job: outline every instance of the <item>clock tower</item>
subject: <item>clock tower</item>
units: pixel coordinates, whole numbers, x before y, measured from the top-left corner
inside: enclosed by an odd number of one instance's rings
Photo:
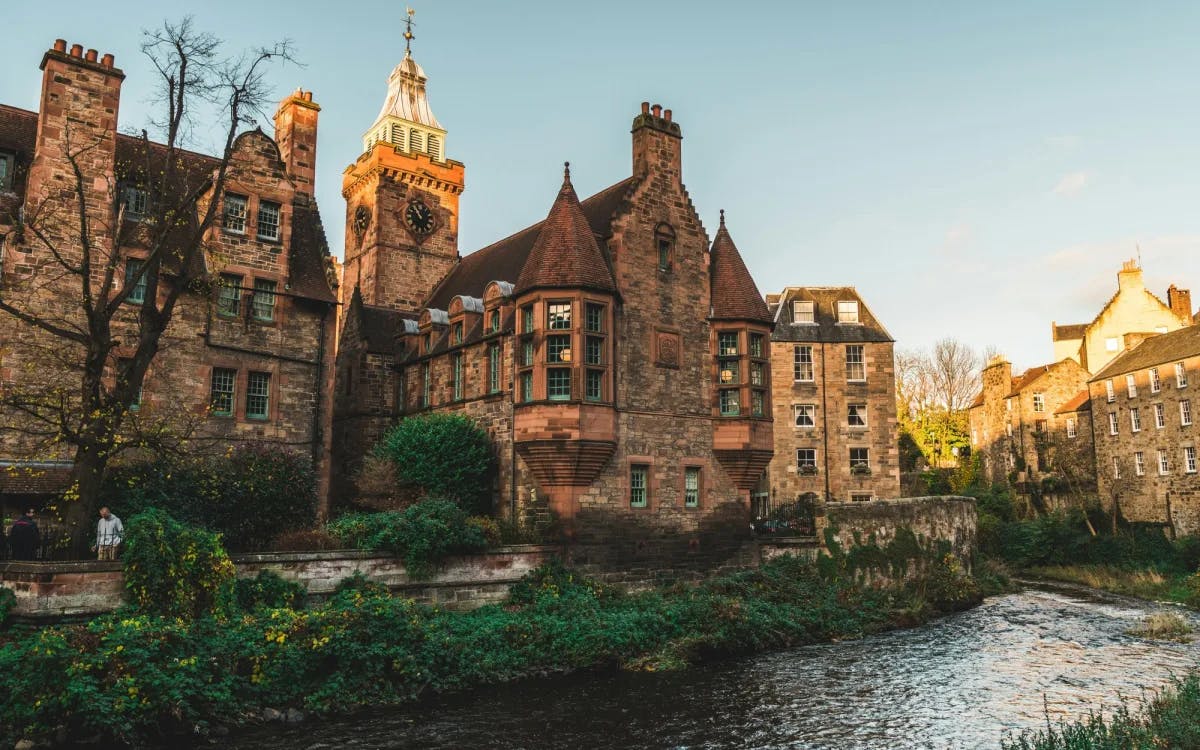
[[[346,201],[345,282],[350,288],[359,287],[364,304],[407,312],[419,311],[435,287],[458,262],[457,242],[459,197],[464,187],[464,164],[446,158],[446,132],[434,116],[427,99],[425,73],[411,56],[411,9],[409,12],[405,56],[388,77],[388,93],[379,115],[363,137],[363,153],[343,173],[343,196]]]

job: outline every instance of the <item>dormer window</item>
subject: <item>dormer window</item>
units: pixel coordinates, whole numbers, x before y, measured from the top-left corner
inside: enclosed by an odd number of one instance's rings
[[[454,345],[462,344],[463,340],[463,323],[457,321],[452,328],[452,340]]]
[[[837,304],[837,318],[839,323],[846,323],[855,324],[859,323],[859,306],[857,301],[839,301]]]
[[[668,272],[672,270],[673,264],[673,255],[675,243],[675,234],[673,229],[669,224],[661,223],[655,228],[655,239],[659,271]]]
[[[793,301],[793,322],[798,323],[815,323],[815,306],[813,301]]]
[[[489,331],[494,333],[500,331],[501,321],[501,315],[500,310],[492,310],[489,315]]]

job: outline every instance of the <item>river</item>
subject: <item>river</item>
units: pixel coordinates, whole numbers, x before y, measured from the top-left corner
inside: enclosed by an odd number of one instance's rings
[[[1098,705],[1112,709],[1118,692],[1136,700],[1200,663],[1200,645],[1145,641],[1124,632],[1163,606],[1068,586],[1034,586],[1019,593],[990,598],[977,608],[915,629],[887,633],[855,641],[807,647],[662,674],[593,674],[505,685],[429,705],[313,721],[294,729],[264,728],[237,735],[228,746],[245,750],[316,750],[326,748],[530,748],[791,748],[807,750],[997,748],[1004,733],[1063,719],[1081,718]],[[1200,617],[1181,611],[1200,632]]]

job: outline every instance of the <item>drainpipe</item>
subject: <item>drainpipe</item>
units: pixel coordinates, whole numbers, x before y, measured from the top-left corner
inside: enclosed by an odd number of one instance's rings
[[[326,305],[322,313],[321,318],[314,382],[315,392],[315,401],[312,420],[312,457],[314,469],[320,467],[324,477],[324,497],[319,499],[318,516],[323,519],[328,513],[331,488],[331,466],[322,465],[321,457],[324,452],[324,431],[321,425],[321,419],[326,331],[331,305]],[[323,482],[318,473],[318,484]]]
[[[823,444],[825,484],[825,503],[830,502],[831,498],[829,466],[830,468],[829,454],[828,414],[827,401],[826,343],[820,342],[821,356],[821,368],[822,376],[821,381],[823,428]]]

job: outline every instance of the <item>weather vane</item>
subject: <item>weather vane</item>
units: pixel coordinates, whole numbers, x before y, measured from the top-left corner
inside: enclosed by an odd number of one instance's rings
[[[411,7],[407,7],[406,10],[407,14],[406,25],[406,29],[403,35],[406,41],[406,53],[411,53],[411,41],[415,38],[412,32],[414,11]]]

